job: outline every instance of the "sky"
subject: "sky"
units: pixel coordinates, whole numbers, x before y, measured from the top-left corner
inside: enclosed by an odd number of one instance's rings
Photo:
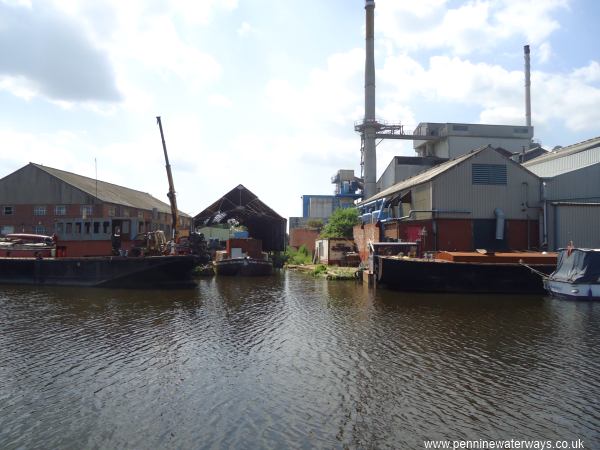
[[[340,169],[353,169],[360,175],[360,138],[353,125],[364,116],[365,13],[363,0],[0,0],[0,179],[32,161],[142,191],[167,202],[168,185],[160,135],[155,116],[161,116],[180,209],[193,216],[241,183],[283,217],[302,216],[302,194],[333,194],[332,176]],[[600,2],[593,0],[420,0],[375,0],[375,48],[377,118],[413,129],[420,122],[525,124],[523,45],[531,46],[532,117],[536,140],[548,149],[600,136],[600,41],[597,30]],[[415,156],[410,140],[381,142],[376,153],[378,178],[395,155]]]

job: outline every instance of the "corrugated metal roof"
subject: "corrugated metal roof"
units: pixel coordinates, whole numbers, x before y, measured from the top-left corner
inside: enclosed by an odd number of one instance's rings
[[[69,172],[45,166],[39,164],[31,163],[35,167],[68,184],[103,202],[126,206],[140,209],[149,210],[157,209],[159,212],[171,214],[170,205],[154,197],[147,193],[95,179]],[[184,217],[191,217],[187,214],[180,212]]]
[[[523,166],[540,176],[549,177],[576,170],[586,167],[593,164],[600,163],[600,151],[597,158],[578,157],[580,153],[588,151],[593,149],[600,148],[600,137],[596,137],[551,152],[533,159],[524,163]]]
[[[485,146],[453,159],[439,164],[430,169],[413,176],[394,185],[359,203],[359,206],[391,195],[414,186],[430,181],[440,175],[474,156],[487,148],[492,148],[488,146]]]

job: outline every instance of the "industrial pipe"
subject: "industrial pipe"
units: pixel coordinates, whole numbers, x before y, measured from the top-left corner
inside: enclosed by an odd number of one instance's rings
[[[525,45],[524,48],[525,72],[525,96],[526,118],[526,123],[528,127],[531,127],[531,101],[530,84],[531,86],[530,77],[530,49],[529,45]]]

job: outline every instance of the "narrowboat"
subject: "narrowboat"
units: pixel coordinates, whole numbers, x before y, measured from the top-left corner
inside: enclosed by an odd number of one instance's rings
[[[600,249],[589,249],[568,247],[564,249],[559,249],[557,266],[554,272],[544,279],[544,284],[546,289],[551,296],[559,298],[579,300],[600,300]]]

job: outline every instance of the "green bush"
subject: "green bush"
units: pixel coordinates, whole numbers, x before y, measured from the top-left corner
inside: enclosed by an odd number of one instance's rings
[[[353,236],[353,227],[360,222],[357,208],[340,208],[335,210],[329,219],[329,222],[324,226],[320,235],[321,238],[347,238],[351,239]]]
[[[312,257],[311,253],[305,245],[303,245],[297,250],[292,247],[288,246],[286,250],[285,255],[287,260],[287,264],[298,265],[306,265],[312,263]]]

